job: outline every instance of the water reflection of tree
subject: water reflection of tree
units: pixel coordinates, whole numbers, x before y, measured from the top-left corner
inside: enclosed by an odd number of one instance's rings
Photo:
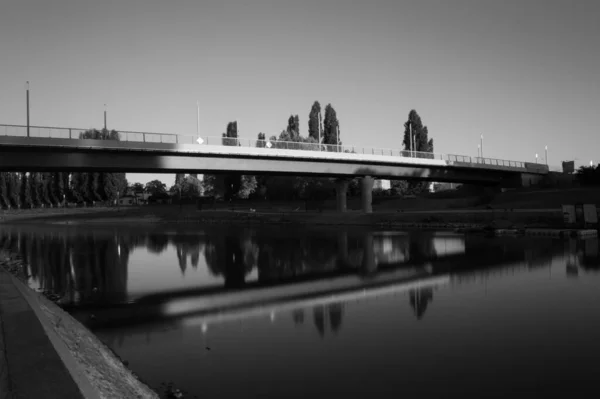
[[[254,252],[252,247],[248,244],[247,240],[243,240],[238,236],[231,232],[217,235],[208,239],[205,248],[205,258],[207,266],[213,275],[218,276],[222,275],[225,279],[225,286],[229,288],[238,288],[243,286],[245,281],[245,276],[251,272],[254,265]]]
[[[418,320],[421,320],[424,315],[429,303],[433,300],[433,288],[418,288],[409,291],[410,304],[413,309],[413,311]]]
[[[416,265],[422,265],[430,261],[436,257],[436,253],[434,245],[434,237],[432,233],[422,233],[420,234],[412,234],[409,236],[408,255],[409,262]]]
[[[329,318],[329,325],[333,333],[337,334],[341,328],[343,321],[343,303],[334,303],[326,306],[324,305],[315,306],[313,309],[313,321],[318,332],[321,337],[325,337],[326,327],[326,312]]]
[[[169,242],[169,237],[171,243],[175,246],[178,263],[182,274],[185,274],[188,258],[190,258],[191,266],[197,270],[200,254],[202,251],[204,243],[204,235],[187,235],[174,235],[170,237],[164,236],[166,239],[166,246]]]
[[[97,300],[124,301],[127,290],[127,263],[131,247],[125,244],[126,239],[122,236],[111,236],[92,234],[64,234],[60,232],[35,232],[30,230],[5,232],[5,236],[10,234],[11,250],[19,253],[25,264],[27,273],[38,282],[40,288],[63,297],[65,301],[86,301]]]

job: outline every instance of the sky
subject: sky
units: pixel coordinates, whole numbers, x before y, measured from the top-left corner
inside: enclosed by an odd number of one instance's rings
[[[557,168],[563,160],[576,160],[576,166],[600,161],[600,0],[368,0],[196,0],[192,1],[114,0],[1,0],[0,11],[0,124],[25,124],[25,81],[30,81],[30,125],[101,129],[105,103],[109,129],[196,135],[198,102],[200,109],[200,136],[220,136],[229,121],[237,120],[241,138],[255,139],[260,131],[274,136],[286,128],[289,115],[299,114],[302,135],[308,135],[308,115],[313,102],[331,103],[337,112],[343,144],[399,149],[409,110],[416,109],[434,141],[435,153],[475,155],[482,134],[485,157],[534,162],[536,152],[543,163],[547,145],[549,165]],[[144,183],[157,177],[170,186],[175,175],[128,174],[128,181]]]

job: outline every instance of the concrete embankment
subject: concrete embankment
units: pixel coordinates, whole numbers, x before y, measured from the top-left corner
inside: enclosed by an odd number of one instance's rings
[[[110,349],[101,342],[86,328],[55,304],[40,294],[32,290],[12,274],[19,274],[22,264],[19,258],[0,250],[0,348],[0,394],[0,398],[37,398],[51,399],[86,398],[90,399],[103,398],[158,398],[157,394],[135,377],[123,364]]]

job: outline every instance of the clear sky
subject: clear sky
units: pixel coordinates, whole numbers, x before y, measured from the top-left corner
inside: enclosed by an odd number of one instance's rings
[[[484,156],[534,162],[536,151],[543,160],[545,144],[549,146],[549,164],[558,166],[562,160],[574,160],[579,165],[600,160],[600,0],[583,0],[368,0],[192,0],[188,1],[118,0],[1,0],[0,5],[0,123],[25,124],[25,81],[31,81],[31,124],[86,128],[103,126],[103,103],[107,103],[109,129],[190,134],[196,133],[196,101],[200,101],[200,135],[220,136],[229,121],[238,120],[241,137],[256,139],[257,133],[277,134],[286,127],[289,114],[299,114],[303,136],[308,134],[307,120],[312,102],[332,103],[340,121],[341,140],[346,144],[392,148],[401,147],[403,124],[411,108],[416,109],[435,141],[435,152],[476,155],[481,133],[484,137]],[[127,175],[130,181],[148,182],[153,175]],[[173,182],[173,174],[161,177],[170,186]]]

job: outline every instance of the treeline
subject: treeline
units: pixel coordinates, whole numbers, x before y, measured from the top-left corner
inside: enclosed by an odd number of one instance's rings
[[[4,209],[29,209],[34,208],[63,206],[67,203],[90,204],[98,202],[114,202],[119,195],[124,195],[127,187],[127,182],[124,173],[88,172],[77,172],[70,174],[66,172],[0,172],[0,206]],[[114,130],[109,131],[105,129],[100,130],[90,129],[80,134],[80,139],[113,140],[119,140],[118,132]]]
[[[577,171],[576,176],[577,180],[581,186],[600,186],[600,169],[599,165],[594,166],[581,166]]]
[[[200,194],[221,196],[226,200],[237,198],[245,199],[288,200],[322,200],[335,198],[335,180],[330,178],[297,176],[249,175],[241,173],[229,173],[225,174],[206,174],[201,182],[193,175],[186,177],[182,174],[176,176],[175,184],[171,187],[170,192],[181,192],[182,197],[194,197]],[[340,151],[342,143],[337,114],[333,106],[329,103],[324,109],[324,117],[321,116],[321,104],[316,100],[311,107],[308,117],[308,137],[303,137],[300,133],[300,121],[298,115],[289,115],[287,126],[278,136],[273,135],[268,138],[264,132],[258,133],[256,147],[265,148],[269,143],[272,148],[324,151]],[[402,141],[406,153],[412,151],[419,153],[419,157],[433,157],[434,146],[433,139],[428,138],[428,130],[415,110],[410,110]],[[398,195],[417,194],[426,190],[430,183],[415,181],[398,180],[392,182],[392,194]],[[226,130],[222,135],[222,144],[228,146],[239,146],[237,121],[227,123]],[[348,196],[360,195],[359,178],[350,180]],[[430,156],[422,153],[430,153]]]

